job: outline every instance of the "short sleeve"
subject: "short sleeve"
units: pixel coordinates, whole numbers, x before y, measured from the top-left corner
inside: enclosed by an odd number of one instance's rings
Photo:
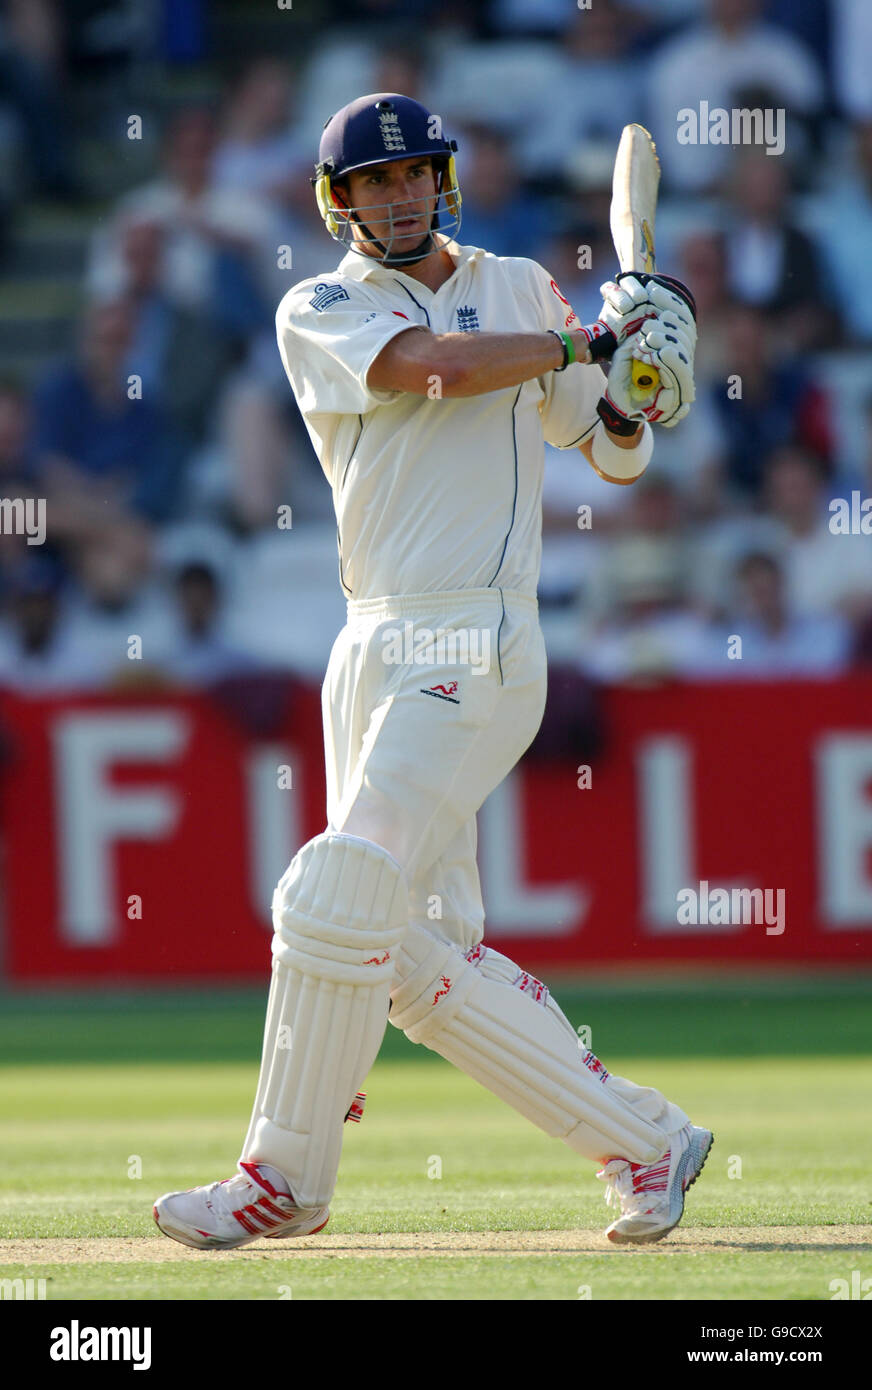
[[[597,364],[584,365],[572,364],[563,371],[548,373],[540,380],[546,395],[540,406],[544,439],[548,444],[561,449],[576,447],[591,435],[599,418],[596,412],[596,405],[605,388],[606,376]],[[574,331],[581,326],[575,311],[547,270],[536,262],[532,262],[532,288],[540,314],[540,325],[543,330]]]
[[[367,385],[368,370],[382,349],[394,336],[416,325],[402,315],[376,306],[357,284],[336,275],[301,282],[283,298],[276,315],[277,339],[282,362],[303,414],[363,414],[396,398],[397,391],[375,391]]]

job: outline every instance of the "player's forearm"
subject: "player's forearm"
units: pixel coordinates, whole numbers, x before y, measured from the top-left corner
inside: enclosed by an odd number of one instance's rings
[[[561,366],[564,354],[559,340],[553,333],[458,333],[436,334],[421,330],[404,333],[387,345],[369,371],[369,385],[378,389],[403,390],[422,395],[432,395],[435,386],[443,397],[473,396],[518,385]]]
[[[447,397],[473,396],[511,387],[539,376],[561,365],[563,356],[560,343],[551,333],[455,333],[434,335],[431,341],[430,361],[433,373],[441,379],[443,395]]]
[[[564,355],[560,339],[553,333],[460,333],[434,334],[422,327],[401,334],[386,345],[368,371],[368,385],[375,389],[401,390],[416,394],[451,398],[474,396],[514,386],[562,367]],[[603,426],[608,438],[621,450],[633,450],[640,442],[641,430],[629,438],[613,434]],[[583,365],[589,360],[588,343],[584,334],[575,331],[572,336],[577,361]]]

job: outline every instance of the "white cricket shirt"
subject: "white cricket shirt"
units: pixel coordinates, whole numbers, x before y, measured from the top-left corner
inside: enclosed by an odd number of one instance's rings
[[[535,332],[579,324],[548,271],[529,258],[498,257],[479,248],[447,243],[457,270],[435,293],[404,273],[350,250],[335,271],[301,281],[282,298],[276,317],[279,352],[318,457],[332,488],[337,520],[341,579],[346,595],[358,599],[493,586],[536,594],[541,552],[541,497],[545,441],[559,448],[575,447],[592,432],[598,420],[595,409],[606,379],[599,366],[574,365],[512,387],[472,397],[436,399],[399,391],[374,391],[366,384],[369,367],[387,342],[413,325],[427,326],[434,332]]]

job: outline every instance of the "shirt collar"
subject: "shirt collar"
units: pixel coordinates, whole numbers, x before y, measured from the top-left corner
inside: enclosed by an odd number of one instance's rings
[[[386,267],[379,261],[355,251],[348,251],[339,264],[338,270],[343,276],[360,281],[368,279],[390,280],[399,275],[404,278],[413,279],[395,267]],[[450,239],[444,245],[444,249],[448,251],[458,269],[467,263],[475,262],[486,254],[483,248],[461,245]]]

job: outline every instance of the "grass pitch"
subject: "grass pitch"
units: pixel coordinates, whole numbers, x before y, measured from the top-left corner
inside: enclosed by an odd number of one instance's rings
[[[48,1299],[770,1299],[829,1300],[832,1280],[872,1279],[872,1203],[867,1181],[872,1119],[861,1098],[870,1091],[869,982],[835,980],[827,984],[742,982],[645,989],[606,984],[556,991],[573,1022],[592,1028],[592,1045],[610,1069],[661,1089],[716,1133],[714,1147],[677,1231],[655,1247],[611,1247],[602,1233],[611,1215],[591,1166],[539,1132],[473,1082],[391,1030],[366,1087],[369,1099],[362,1125],[348,1126],[339,1183],[326,1232],[297,1242],[261,1240],[236,1252],[189,1251],[157,1233],[150,1204],[159,1193],[231,1175],[245,1129],[256,1078],[265,993],[6,999],[0,1020],[0,1117],[4,1162],[0,1178],[0,1278],[44,1279]]]

